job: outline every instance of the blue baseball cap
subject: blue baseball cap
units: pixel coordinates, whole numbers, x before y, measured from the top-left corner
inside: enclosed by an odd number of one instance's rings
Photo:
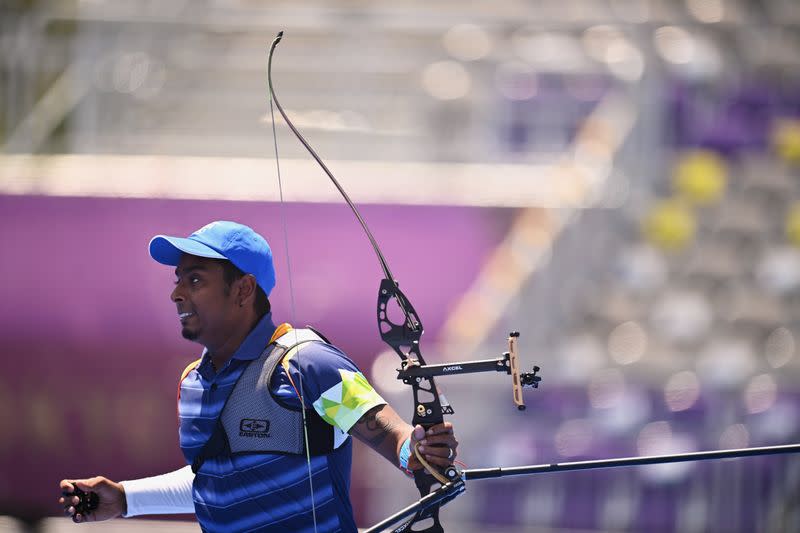
[[[268,297],[276,282],[276,278],[271,249],[265,239],[248,226],[228,221],[215,221],[194,232],[187,238],[158,235],[152,238],[149,244],[149,253],[154,260],[165,265],[177,266],[183,253],[201,257],[229,260],[244,273],[253,275]]]

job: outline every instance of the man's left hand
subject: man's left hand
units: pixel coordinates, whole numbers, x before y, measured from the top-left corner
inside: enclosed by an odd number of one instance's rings
[[[412,432],[410,444],[412,452],[408,462],[408,470],[417,470],[424,467],[413,452],[417,442],[420,446],[419,451],[427,462],[432,465],[444,468],[452,464],[456,457],[458,442],[455,437],[452,423],[444,422],[432,426],[426,430],[421,425],[417,425]]]

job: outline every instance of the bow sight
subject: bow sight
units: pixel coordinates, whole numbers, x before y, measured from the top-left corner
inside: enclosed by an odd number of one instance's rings
[[[542,378],[536,374],[541,370],[538,366],[534,366],[532,372],[519,373],[518,368],[516,342],[519,336],[519,332],[513,331],[508,336],[509,351],[503,353],[500,358],[441,364],[424,365],[415,359],[407,359],[402,361],[396,377],[406,384],[419,383],[422,379],[437,376],[485,372],[504,372],[512,377],[513,399],[519,410],[526,410],[522,393],[523,388],[537,388]],[[449,405],[443,404],[443,414],[450,414],[454,412]],[[419,404],[417,410],[424,409],[423,405]]]

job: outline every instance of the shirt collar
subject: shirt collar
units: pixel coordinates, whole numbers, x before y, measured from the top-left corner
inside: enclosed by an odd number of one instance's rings
[[[255,327],[245,339],[232,357],[233,359],[250,360],[258,358],[263,352],[270,340],[276,328],[272,320],[271,312],[264,315]]]

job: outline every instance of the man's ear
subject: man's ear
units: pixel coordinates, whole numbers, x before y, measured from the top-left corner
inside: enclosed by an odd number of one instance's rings
[[[252,306],[255,298],[257,287],[257,283],[255,278],[252,274],[247,274],[238,280],[238,285],[237,300],[240,306],[241,307],[248,306]]]

